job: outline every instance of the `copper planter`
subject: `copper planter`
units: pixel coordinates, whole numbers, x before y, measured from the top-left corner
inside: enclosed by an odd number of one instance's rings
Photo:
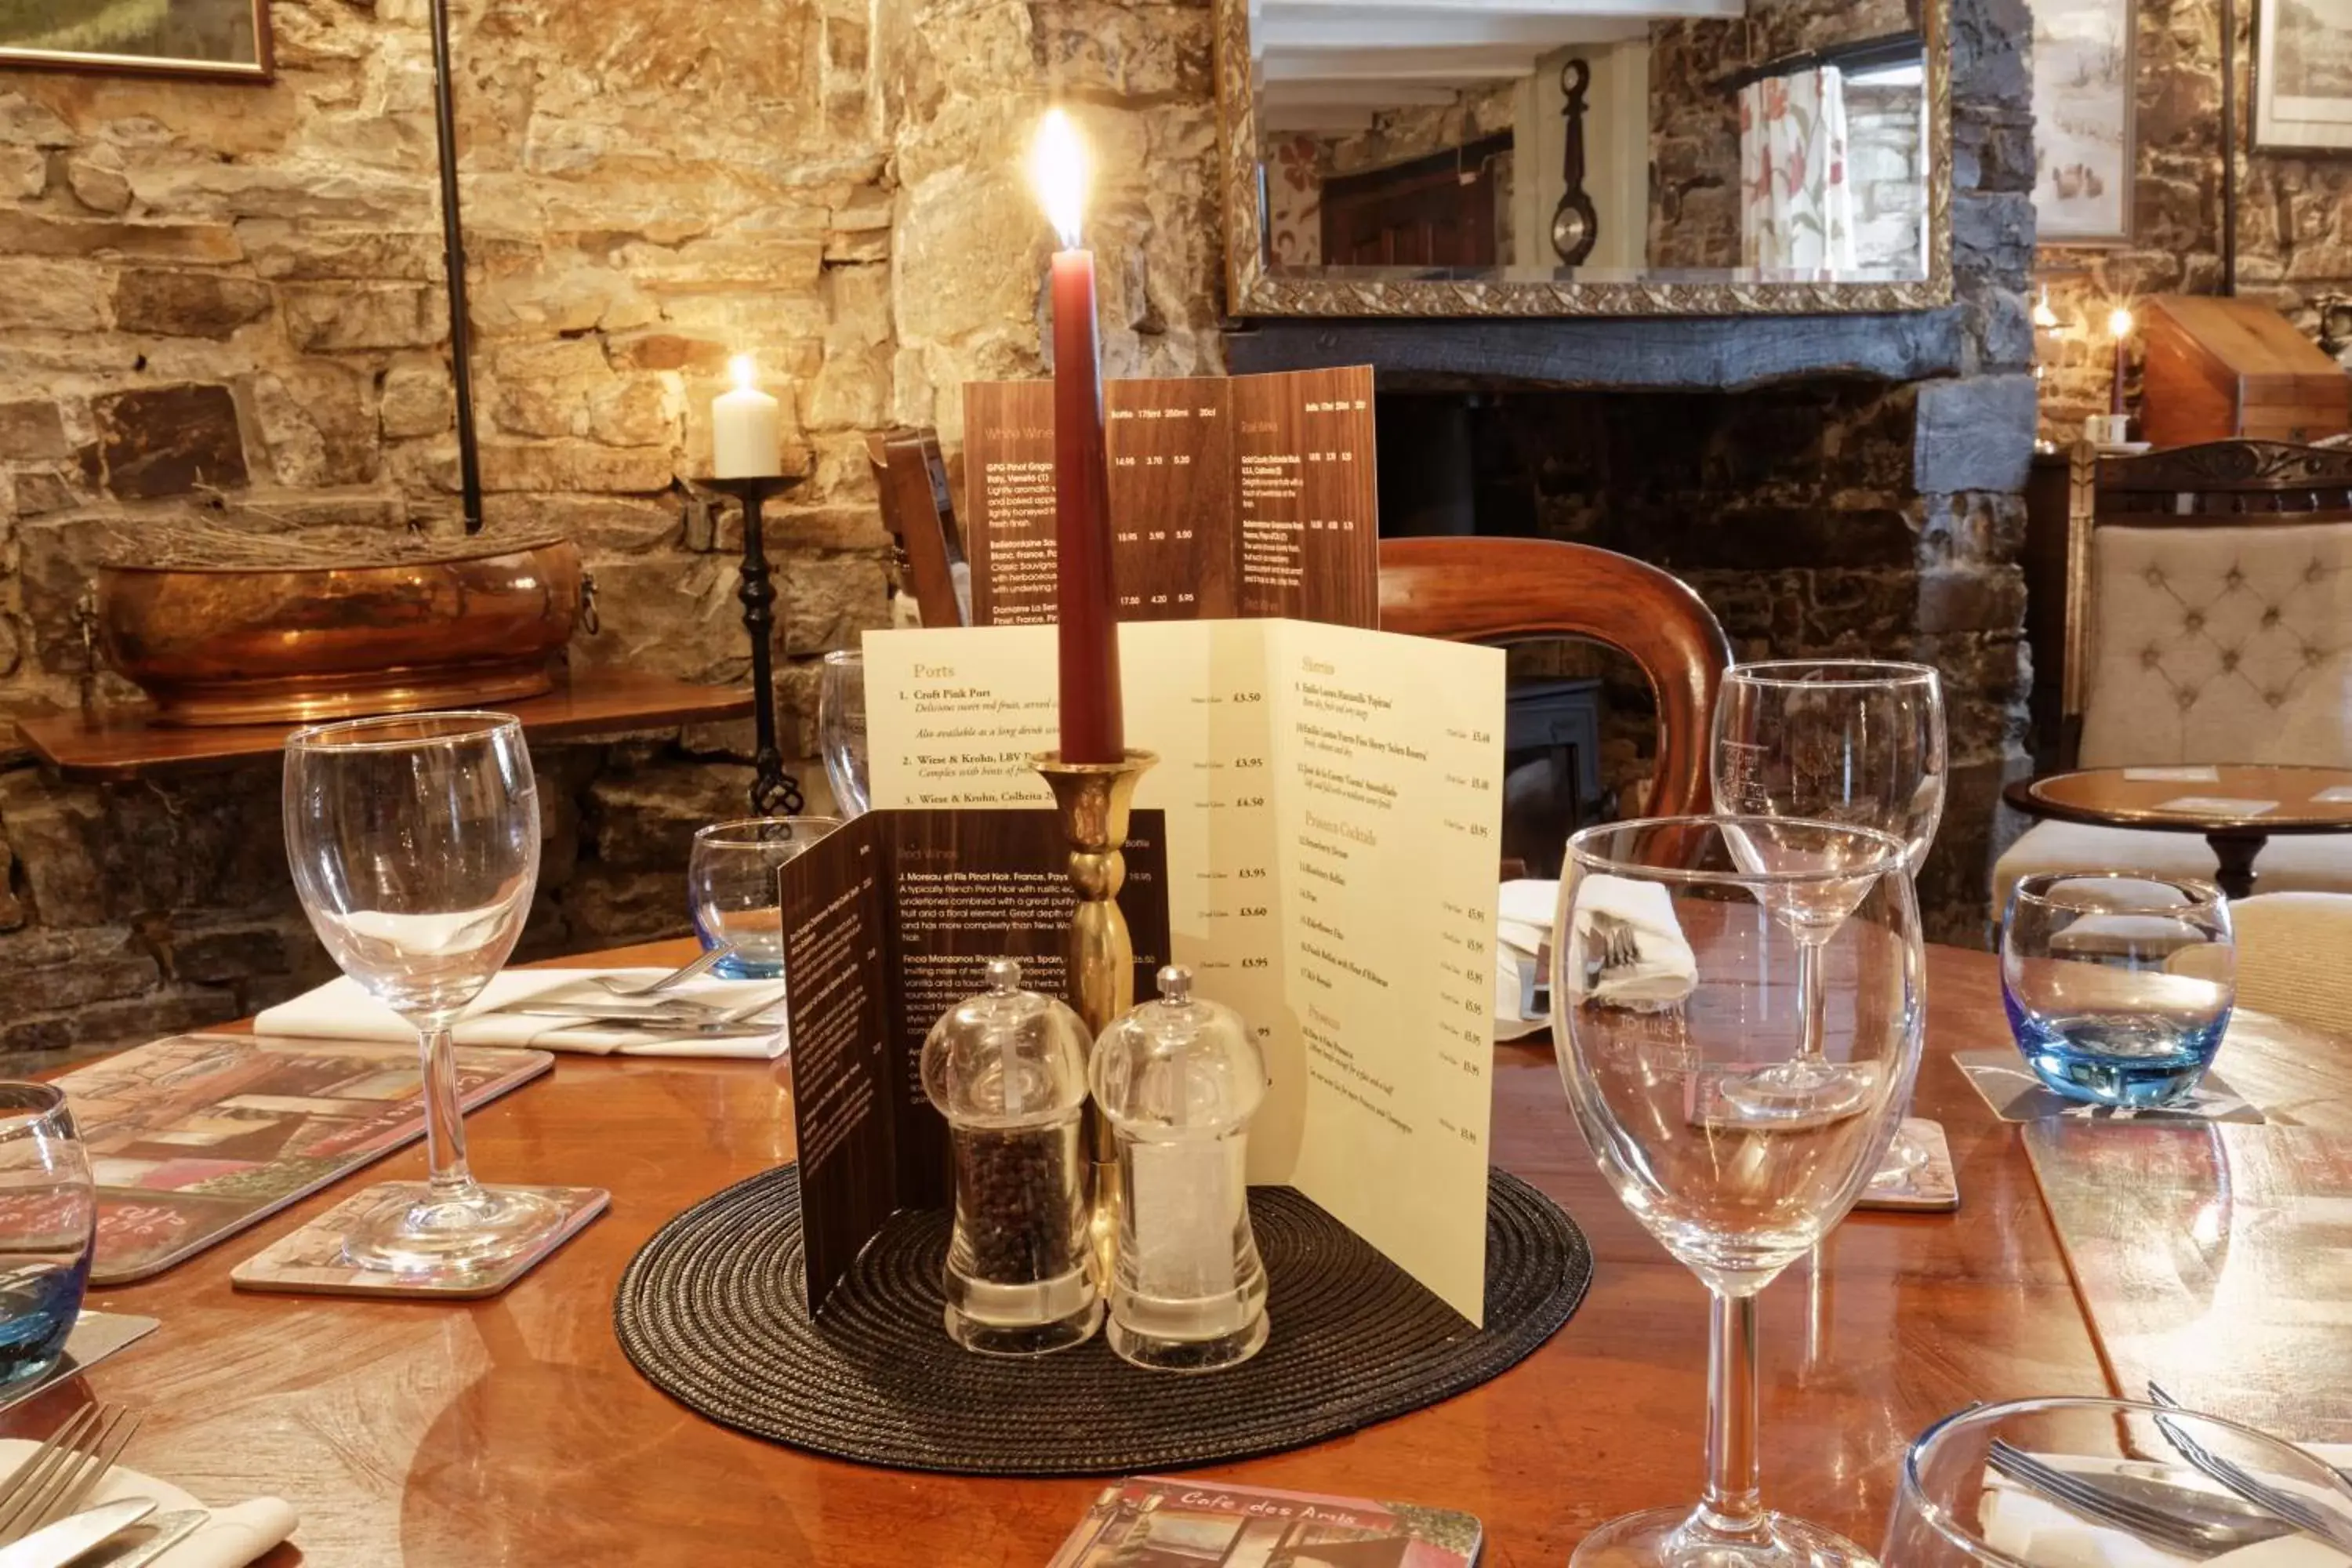
[[[388,563],[276,568],[105,565],[99,572],[99,635],[109,663],[152,698],[157,721],[186,726],[298,721],[500,702],[542,693],[551,689],[551,658],[567,642],[580,616],[582,572],[577,547],[566,538],[452,543],[440,557]]]

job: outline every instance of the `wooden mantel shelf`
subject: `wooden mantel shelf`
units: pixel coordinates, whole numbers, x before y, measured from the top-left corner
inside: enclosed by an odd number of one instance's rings
[[[72,781],[120,783],[163,774],[215,770],[280,752],[285,738],[299,726],[289,724],[202,727],[155,724],[142,705],[87,713],[78,711],[19,720],[16,727],[41,761]],[[590,669],[572,672],[546,695],[498,705],[520,718],[531,739],[577,738],[741,718],[753,712],[753,696],[745,689],[706,686],[623,670]]]

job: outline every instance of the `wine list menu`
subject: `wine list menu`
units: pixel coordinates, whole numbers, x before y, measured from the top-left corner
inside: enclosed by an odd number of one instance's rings
[[[779,870],[793,1090],[809,1308],[814,1315],[866,1244],[897,1209],[944,1205],[950,1199],[946,1125],[926,1097],[919,1079],[919,1051],[931,1025],[958,1003],[985,989],[985,963],[1001,955],[1021,960],[1025,989],[1066,996],[1066,935],[1075,900],[1066,876],[1066,846],[1054,813],[1028,811],[874,811],[846,822]],[[1170,949],[1161,823],[1156,813],[1138,812],[1131,826],[1121,906],[1129,926],[1142,990]]]
[[[1115,612],[1121,621],[1282,616],[1370,627],[1379,623],[1372,370],[1361,366],[1232,377],[1108,381],[1103,389]],[[1055,620],[1056,562],[1053,383],[1037,381],[969,383],[965,387],[967,521],[973,564],[973,622],[981,626],[1045,623]]]
[[[1234,1007],[1257,1031],[1273,1082],[1251,1131],[1250,1180],[1294,1185],[1475,1323],[1482,1318],[1505,662],[1502,651],[1299,620],[1126,623],[1120,629],[1129,742],[1160,757],[1140,782],[1136,803],[1163,814],[1169,936],[1174,960],[1194,969],[1199,993]],[[1043,805],[1048,798],[1029,758],[1055,745],[1055,644],[1050,627],[1006,626],[866,633],[870,778],[877,804],[932,809]]]

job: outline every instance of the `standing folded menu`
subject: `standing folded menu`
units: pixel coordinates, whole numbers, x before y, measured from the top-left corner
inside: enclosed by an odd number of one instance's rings
[[[1281,616],[1361,626],[1378,625],[1377,536],[1371,371],[1363,366],[1237,377],[1113,381],[1104,387],[1114,591],[1120,621]],[[966,461],[975,625],[1042,624],[1055,619],[1055,570],[1053,383],[1025,381],[968,384],[965,388]]]
[[[1194,968],[1199,993],[1236,1008],[1258,1031],[1273,1082],[1249,1140],[1252,1181],[1292,1184],[1475,1322],[1482,1315],[1504,663],[1501,651],[1288,619],[1127,624],[1120,628],[1129,742],[1160,754],[1138,788],[1137,805],[1163,810],[1173,959]],[[1044,804],[1044,788],[1026,759],[1054,742],[1055,658],[1049,628],[1009,626],[866,634],[870,776],[877,803],[945,807]]]
[[[948,1197],[946,1130],[919,1081],[920,1047],[933,1022],[960,1001],[982,990],[986,961],[1003,955],[1022,961],[1025,987],[1050,994],[1065,991],[1064,942],[1075,899],[1064,870],[1067,848],[1052,811],[878,811],[853,818],[779,870],[795,1126],[809,1303],[814,1313],[884,1220],[899,1208],[945,1205]],[[1168,921],[1159,815],[1138,812],[1131,826],[1123,902],[1140,973],[1145,977],[1168,953]]]

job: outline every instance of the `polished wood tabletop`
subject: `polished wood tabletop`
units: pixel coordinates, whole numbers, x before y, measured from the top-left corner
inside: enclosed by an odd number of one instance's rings
[[[2230,764],[2201,771],[2206,776],[2189,777],[2191,770],[2118,767],[2074,770],[2012,783],[2006,792],[2009,805],[2027,814],[2095,825],[2141,829],[2263,837],[2279,834],[2352,832],[2352,769],[2294,765]]]
[[[473,1160],[485,1179],[608,1185],[612,1211],[501,1297],[467,1305],[239,1294],[229,1268],[368,1181],[421,1175],[422,1151],[405,1151],[152,1280],[100,1293],[100,1305],[161,1318],[161,1331],[87,1375],[0,1418],[10,1435],[42,1434],[90,1394],[149,1411],[127,1460],[219,1503],[272,1491],[295,1504],[302,1523],[268,1565],[836,1564],[875,1568],[1042,1564],[1087,1505],[1097,1482],[971,1479],[891,1472],[808,1457],[712,1426],[655,1392],[626,1364],[611,1327],[612,1295],[626,1261],[663,1222],[703,1195],[792,1156],[787,1068],[781,1063],[562,1057],[553,1073],[469,1118]],[[1948,1058],[2007,1039],[1990,956],[1940,948],[1930,954],[1929,1047],[1916,1104],[1946,1125],[1964,1196],[1954,1215],[1857,1215],[1766,1293],[1763,1307],[1766,1500],[1877,1544],[1899,1452],[1929,1422],[1969,1400],[2109,1390],[2013,1125],[1995,1121]],[[1702,1288],[1637,1226],[1604,1185],[1567,1112],[1548,1047],[1499,1047],[1494,1158],[1561,1201],[1591,1237],[1598,1265],[1589,1298],[1566,1327],[1528,1361],[1488,1384],[1425,1411],[1304,1450],[1212,1470],[1239,1480],[1466,1509],[1486,1520],[1491,1568],[1552,1568],[1597,1521],[1636,1507],[1695,1501],[1700,1483],[1706,1312]],[[2242,1015],[2222,1052],[2228,1077],[2279,1121],[2339,1124],[2352,1104],[2352,1048]],[[692,949],[667,943],[595,960],[674,963]]]

